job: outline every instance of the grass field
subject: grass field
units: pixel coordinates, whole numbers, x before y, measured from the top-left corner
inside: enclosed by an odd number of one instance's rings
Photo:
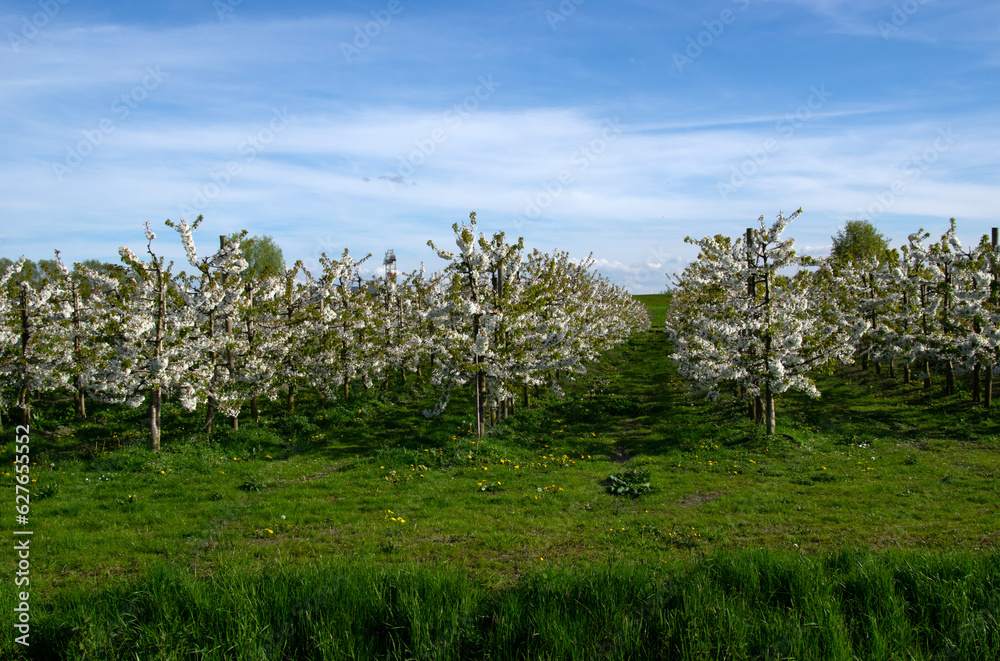
[[[347,401],[322,402],[303,393],[293,415],[267,408],[260,426],[242,419],[240,432],[219,428],[208,442],[195,416],[166,405],[164,450],[156,456],[145,450],[142,410],[94,406],[95,418],[82,425],[60,417],[70,404],[43,406],[32,430],[32,605],[39,642],[34,658],[58,658],[61,650],[71,658],[118,658],[128,646],[176,651],[142,658],[226,658],[220,651],[187,657],[179,650],[210,649],[224,637],[301,628],[315,639],[322,627],[379,609],[393,647],[368,650],[392,658],[476,658],[500,640],[531,658],[589,658],[568,653],[574,636],[618,659],[675,648],[666,658],[802,658],[802,649],[828,650],[816,658],[926,658],[946,651],[959,656],[998,643],[1000,499],[995,494],[1000,462],[1000,416],[973,406],[965,394],[947,397],[849,366],[818,378],[821,400],[791,395],[778,400],[778,436],[763,437],[733,401],[708,402],[688,392],[670,363],[667,336],[650,332],[615,350],[567,388],[567,398],[540,397],[475,444],[469,398],[455,397],[444,417],[427,421],[419,412],[436,401],[433,391],[396,384],[388,390],[361,391]],[[433,615],[397,600],[390,609],[367,597],[328,599],[330,607],[303,624],[299,602],[335,575],[350,585],[406,583],[408,594],[435,594]],[[608,495],[605,480],[626,470],[646,471],[652,491],[636,498]],[[585,604],[593,625],[553,624],[549,634],[539,630],[538,612],[569,612]],[[746,590],[770,571],[786,577],[773,602]],[[147,585],[157,585],[172,606],[141,605],[154,596]],[[6,580],[0,595],[12,613],[14,585]],[[13,457],[11,429],[6,428],[0,455]],[[288,597],[274,586],[275,576],[300,591]],[[358,624],[356,645],[375,644]],[[216,618],[198,610],[231,603]],[[286,651],[288,658],[341,658]],[[128,632],[111,641],[109,621]],[[738,624],[755,612],[764,625]],[[568,599],[589,584],[588,598]],[[598,629],[616,643],[593,640]],[[663,299],[643,300],[656,312]],[[120,605],[134,602],[142,618]],[[601,605],[610,589],[614,606]]]
[[[651,324],[653,329],[663,329],[666,310],[670,300],[670,294],[647,294],[645,295],[634,295],[634,297],[645,305],[651,316]]]

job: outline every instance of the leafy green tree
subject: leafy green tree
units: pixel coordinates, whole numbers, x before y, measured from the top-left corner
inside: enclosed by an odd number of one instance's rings
[[[261,278],[283,275],[287,272],[282,251],[271,236],[267,235],[241,238],[239,234],[234,234],[228,237],[227,243],[240,239],[243,256],[249,265],[244,277],[254,280]]]
[[[876,227],[868,220],[846,220],[843,228],[838,229],[836,234],[832,238],[833,244],[831,255],[834,261],[844,264],[851,264],[856,265],[860,263],[883,258],[889,250],[888,239],[878,231]]]

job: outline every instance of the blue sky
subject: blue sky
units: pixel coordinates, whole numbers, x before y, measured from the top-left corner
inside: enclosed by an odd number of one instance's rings
[[[206,217],[195,237],[203,254],[224,234],[243,229],[273,236],[289,259],[315,266],[319,253],[373,254],[372,267],[393,247],[402,270],[442,265],[425,241],[448,245],[451,225],[476,210],[481,230],[523,237],[529,247],[594,256],[603,275],[637,293],[661,291],[667,277],[696,255],[683,237],[722,233],[735,236],[760,217],[805,210],[788,230],[804,253],[827,254],[831,236],[846,219],[869,218],[897,245],[920,226],[939,235],[954,216],[967,243],[1000,223],[1000,4],[965,1],[714,0],[706,3],[513,0],[503,3],[396,0],[264,3],[259,0],[180,0],[162,3],[39,0],[0,4],[0,255],[48,258],[57,247],[66,261],[94,258],[116,261],[120,244],[144,251],[143,222],[152,223],[160,252],[183,263],[180,241],[162,221]]]

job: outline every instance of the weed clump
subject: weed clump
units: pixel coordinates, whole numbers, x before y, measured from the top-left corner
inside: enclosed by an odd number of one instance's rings
[[[648,471],[641,469],[628,469],[628,470],[615,474],[610,475],[604,483],[607,493],[614,495],[628,496],[636,498],[653,490],[649,480],[649,475]]]

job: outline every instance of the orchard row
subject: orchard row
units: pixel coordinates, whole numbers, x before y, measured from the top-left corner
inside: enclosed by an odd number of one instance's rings
[[[446,251],[428,243],[445,262],[442,272],[387,273],[365,279],[358,261],[346,251],[337,259],[322,255],[320,273],[309,273],[300,262],[282,273],[254,276],[241,248],[242,233],[208,256],[199,257],[192,234],[203,220],[165,224],[178,233],[193,273],[177,272],[154,249],[155,234],[146,226],[147,254],[141,258],[123,246],[120,265],[64,267],[57,254],[56,272],[39,283],[20,276],[23,259],[0,274],[0,408],[30,420],[32,396],[48,392],[71,391],[79,415],[86,416],[86,399],[148,406],[151,449],[159,450],[161,406],[165,396],[175,397],[187,411],[203,405],[209,430],[218,412],[235,426],[245,406],[256,420],[258,398],[287,397],[291,406],[296,388],[312,387],[329,397],[348,395],[353,383],[369,388],[395,374],[425,374],[440,391],[440,401],[426,416],[442,413],[454,389],[472,385],[479,437],[489,417],[505,416],[513,409],[515,393],[534,385],[559,390],[554,373],[583,373],[585,362],[649,325],[648,313],[628,293],[592,271],[592,260],[574,261],[565,253],[526,252],[522,240],[512,244],[499,232],[490,237],[478,232],[474,213],[467,223],[453,225],[457,251]]]
[[[801,257],[794,252],[793,240],[782,237],[787,225],[801,210],[786,218],[781,214],[769,228],[761,216],[759,227],[734,240],[722,235],[689,242],[700,247],[699,257],[674,281],[676,288],[666,324],[675,346],[673,357],[683,375],[714,398],[725,386],[747,401],[749,415],[775,433],[774,397],[790,389],[820,396],[810,373],[831,361],[873,361],[901,367],[906,383],[917,374],[930,389],[934,372],[944,372],[946,393],[954,395],[956,373],[973,372],[973,400],[991,406],[993,373],[1000,360],[1000,256],[995,239],[984,236],[977,246],[965,249],[955,234],[955,221],[938,242],[926,244],[929,234],[919,229],[900,250],[878,250],[849,259]]]

